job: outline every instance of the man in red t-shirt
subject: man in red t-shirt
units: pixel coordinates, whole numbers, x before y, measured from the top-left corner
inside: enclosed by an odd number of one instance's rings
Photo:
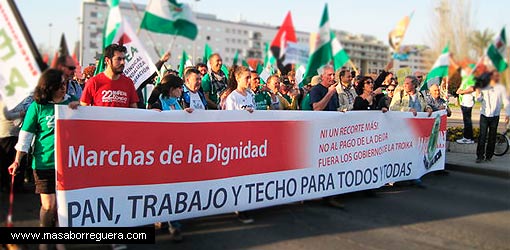
[[[139,101],[133,81],[124,75],[123,74],[125,63],[125,55],[127,51],[125,47],[117,44],[111,44],[105,48],[104,57],[105,55],[106,70],[103,72],[91,78],[86,82],[85,87],[80,100],[81,105],[88,106],[128,107],[137,108],[137,102]]]

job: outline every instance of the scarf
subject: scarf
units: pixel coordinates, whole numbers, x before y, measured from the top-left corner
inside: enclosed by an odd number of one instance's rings
[[[161,95],[160,94],[159,98],[161,105],[163,111],[172,110],[182,110],[181,106],[179,105],[178,100],[176,97],[170,97],[166,98]],[[175,108],[170,108],[173,106]]]

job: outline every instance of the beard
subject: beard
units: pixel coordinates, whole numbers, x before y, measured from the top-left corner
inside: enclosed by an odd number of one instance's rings
[[[113,73],[117,74],[121,74],[123,73],[124,65],[118,65],[120,66],[112,67],[112,69]]]

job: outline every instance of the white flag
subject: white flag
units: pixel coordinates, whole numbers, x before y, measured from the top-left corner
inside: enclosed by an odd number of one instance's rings
[[[146,80],[154,74],[157,70],[155,66],[136,34],[133,30],[130,24],[123,18],[120,26],[113,40],[113,43],[121,44],[127,48],[126,59],[126,63],[124,69],[124,74],[132,80],[137,88]]]

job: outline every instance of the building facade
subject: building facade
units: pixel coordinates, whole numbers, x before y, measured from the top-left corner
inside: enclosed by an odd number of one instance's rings
[[[406,45],[405,47],[407,51],[408,57],[406,60],[401,60],[393,59],[394,63],[394,70],[397,70],[401,68],[410,68],[414,72],[419,71],[427,73],[434,62],[430,60],[432,59],[431,51],[429,47],[424,45]]]
[[[197,38],[193,41],[183,37],[174,37],[170,35],[151,33],[145,30],[139,30],[139,36],[151,58],[156,61],[162,53],[170,49],[172,56],[168,63],[170,67],[177,68],[183,49],[191,57],[194,63],[201,62],[203,56],[205,43],[209,45],[213,51],[218,53],[222,56],[224,64],[231,65],[237,50],[241,59],[255,59],[264,60],[264,43],[270,43],[278,31],[278,27],[269,25],[251,23],[243,21],[236,22],[224,20],[212,14],[195,13],[199,32]],[[365,35],[355,35],[340,31],[335,32],[355,65],[364,73],[374,73],[384,68],[389,59],[389,47],[371,36]],[[81,47],[81,65],[94,64],[102,52],[102,32],[108,12],[108,6],[102,1],[86,0],[82,2]],[[145,9],[145,5],[120,2],[121,14],[128,20],[135,30],[139,27]],[[304,46],[308,46],[310,33],[306,32],[296,31],[298,43]],[[347,68],[353,68],[348,63]]]

